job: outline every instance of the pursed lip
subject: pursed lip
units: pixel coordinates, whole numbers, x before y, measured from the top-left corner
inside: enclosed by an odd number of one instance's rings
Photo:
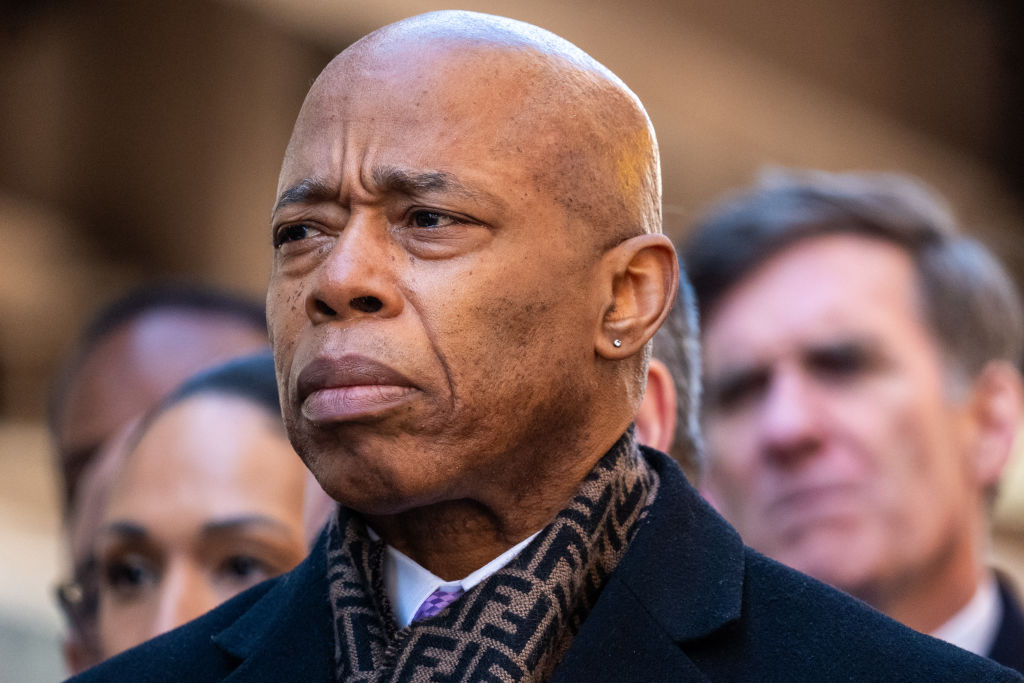
[[[416,386],[403,374],[385,364],[367,357],[353,354],[335,358],[316,358],[302,369],[297,380],[297,393],[304,417],[316,423],[339,422],[373,415],[405,401],[416,390]]]

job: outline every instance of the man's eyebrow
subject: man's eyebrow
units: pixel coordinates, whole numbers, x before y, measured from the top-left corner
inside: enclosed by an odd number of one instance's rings
[[[467,186],[454,175],[445,171],[414,171],[392,166],[378,166],[372,172],[372,180],[380,190],[413,196],[431,192],[444,192],[475,200],[482,200],[497,206],[504,206],[504,202],[496,196],[481,189]]]
[[[372,180],[379,191],[415,196],[431,192],[444,192],[460,196],[468,199],[485,201],[497,207],[505,207],[505,202],[495,195],[481,189],[470,187],[463,183],[453,174],[443,171],[413,171],[393,166],[378,166],[372,172]],[[282,192],[274,208],[274,213],[292,204],[308,204],[332,200],[338,196],[338,191],[322,178],[316,177],[307,177]]]
[[[313,178],[305,178],[295,185],[282,192],[274,208],[274,213],[289,205],[299,203],[314,203],[329,200],[338,194],[337,190],[329,185],[326,181],[321,178],[311,177]]]
[[[704,390],[710,396],[720,393],[750,380],[760,374],[764,374],[767,370],[765,364],[759,363],[750,363],[726,368],[714,374],[705,371]]]

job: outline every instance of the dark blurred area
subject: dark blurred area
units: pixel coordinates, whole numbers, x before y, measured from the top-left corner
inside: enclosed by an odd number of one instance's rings
[[[262,297],[270,262],[269,216],[280,163],[296,112],[312,79],[335,53],[374,27],[443,5],[416,0],[324,3],[317,0],[6,0],[0,7],[0,458],[0,512],[24,526],[14,541],[52,555],[3,577],[16,593],[29,594],[21,579],[46,583],[55,564],[56,498],[50,487],[48,454],[42,426],[46,389],[58,359],[93,310],[133,285],[156,278],[203,283]],[[680,237],[694,216],[727,189],[746,184],[766,165],[905,171],[919,176],[949,198],[958,217],[1006,262],[1019,283],[1024,281],[1024,49],[1024,3],[1001,0],[798,0],[657,0],[641,3],[492,0],[459,5],[534,22],[579,44],[623,78],[645,103],[658,132],[662,153],[667,232]],[[45,634],[58,623],[43,594],[0,600],[0,641],[29,647],[3,635],[4,618],[37,625]]]

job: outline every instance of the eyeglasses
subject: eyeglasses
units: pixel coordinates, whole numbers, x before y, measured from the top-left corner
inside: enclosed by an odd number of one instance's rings
[[[58,584],[55,588],[55,595],[58,605],[72,627],[83,632],[90,631],[94,628],[97,617],[99,600],[97,565],[94,558],[90,558],[74,568],[71,578]]]

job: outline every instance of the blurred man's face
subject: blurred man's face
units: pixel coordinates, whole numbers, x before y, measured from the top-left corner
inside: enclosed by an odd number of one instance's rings
[[[587,421],[577,415],[587,407],[575,394],[586,390],[599,307],[593,302],[593,253],[572,241],[567,212],[543,183],[546,146],[563,133],[522,103],[521,93],[529,87],[529,69],[519,73],[482,50],[462,58],[435,54],[425,44],[400,55],[381,55],[345,69],[329,68],[314,87],[299,117],[282,170],[272,227],[276,251],[268,297],[268,312],[286,422],[294,444],[325,489],[338,500],[365,513],[386,514],[443,500],[476,496],[490,489],[513,489],[512,479],[530,471],[533,459],[551,452],[553,434]]]
[[[193,373],[227,359],[258,351],[266,347],[267,339],[262,331],[229,316],[189,311],[162,310],[151,312],[123,325],[104,338],[86,358],[69,385],[54,437],[57,449],[68,477],[74,480],[98,452],[103,443],[129,422],[154,406],[164,396]]]
[[[938,346],[923,318],[912,261],[900,249],[883,242],[847,234],[808,239],[780,252],[738,284],[710,314],[703,333],[708,393],[706,419],[710,464],[707,492],[752,548],[862,597],[881,585],[910,579],[954,556],[973,540],[969,510],[979,502],[980,486],[971,472],[968,411],[951,388]]]

